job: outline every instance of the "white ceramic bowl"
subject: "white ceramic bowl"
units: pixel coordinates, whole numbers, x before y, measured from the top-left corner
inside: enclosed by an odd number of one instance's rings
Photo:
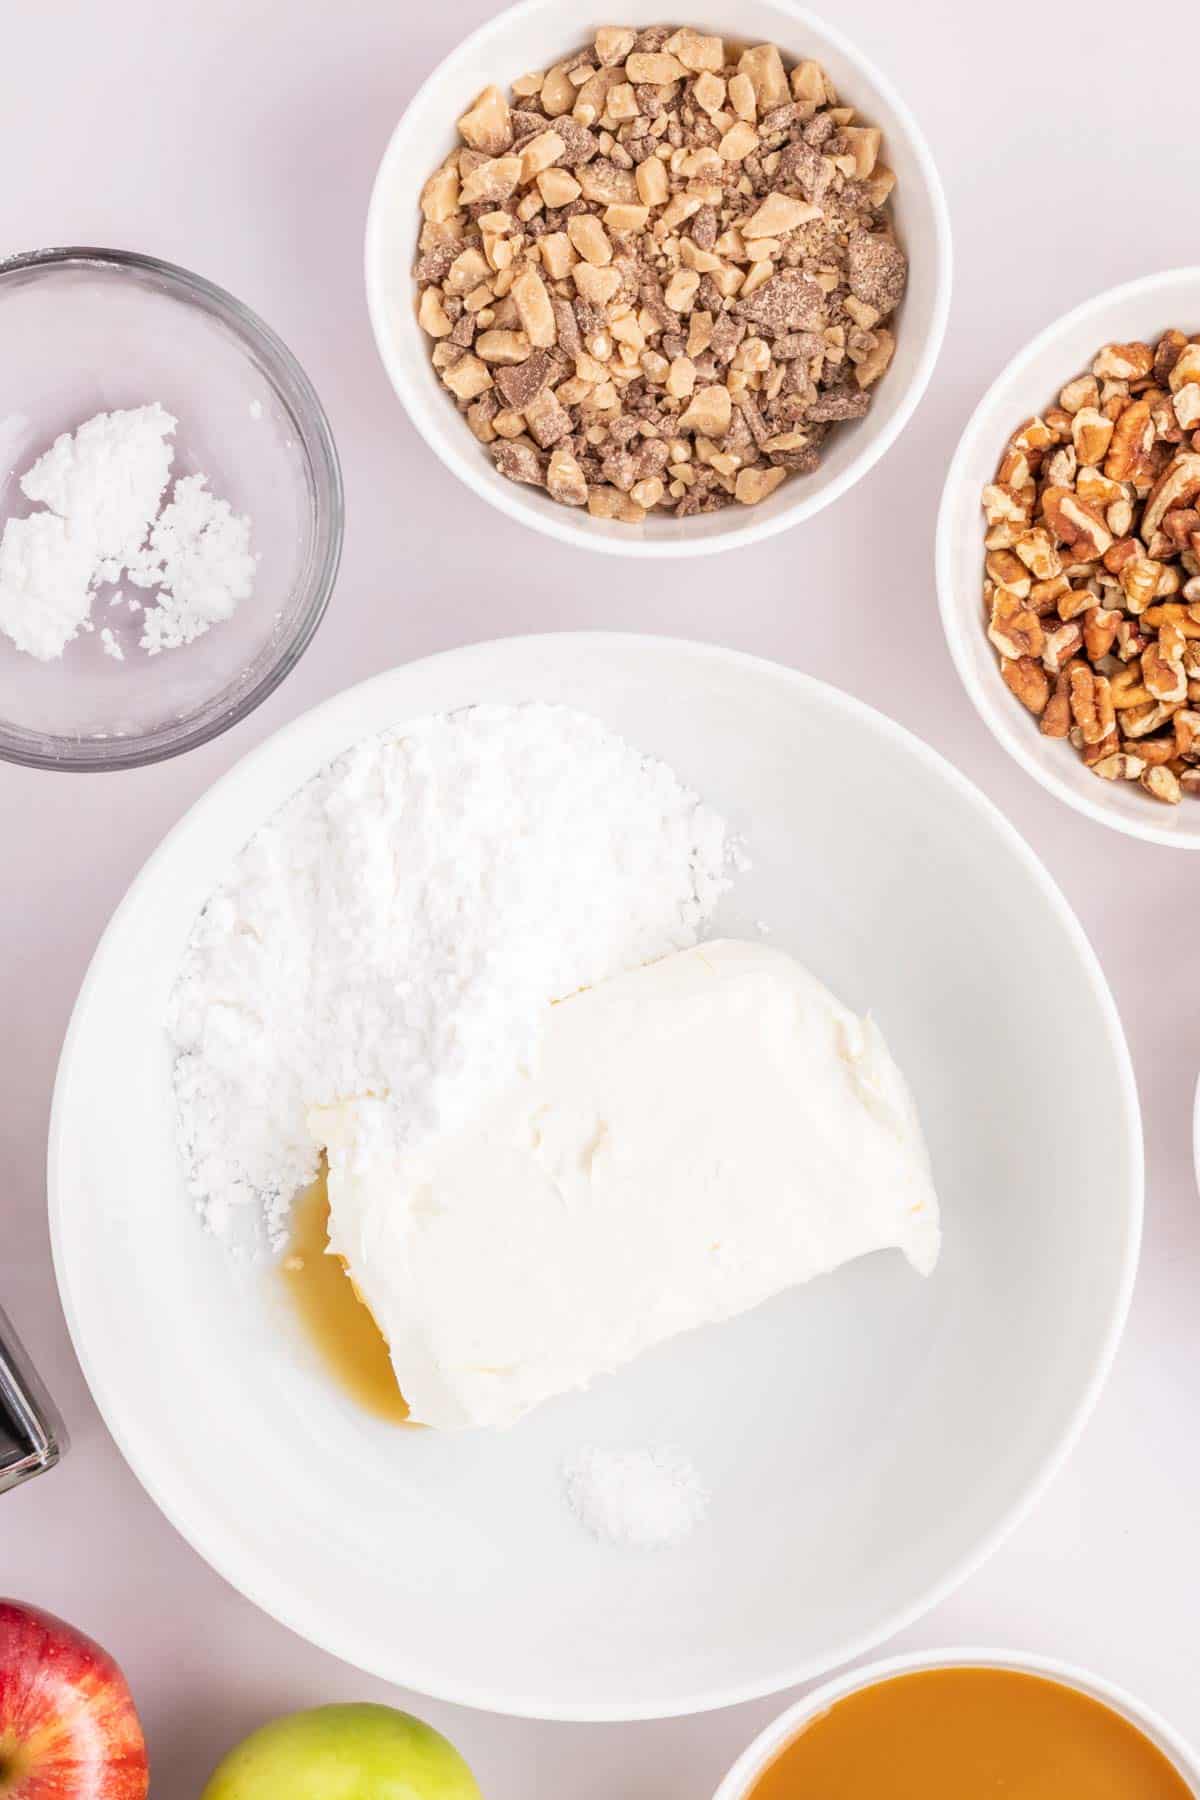
[[[961,438],[947,476],[937,525],[936,568],[942,618],[952,657],[976,709],[999,742],[1047,791],[1095,820],[1142,839],[1179,848],[1200,849],[1200,806],[1191,798],[1172,808],[1151,799],[1136,783],[1106,782],[1089,772],[1068,744],[1042,736],[1030,715],[1002,681],[996,653],[985,635],[982,595],[985,525],[981,508],[982,488],[993,479],[1007,438],[1027,418],[1053,404],[1066,382],[1085,370],[1105,342],[1154,339],[1170,326],[1200,331],[1200,266],[1167,272],[1109,290],[1055,321],[1013,358],[980,401]]]
[[[1079,1690],[1129,1720],[1173,1763],[1182,1777],[1195,1788],[1200,1782],[1200,1756],[1171,1726],[1130,1694],[1090,1673],[1052,1659],[1005,1650],[968,1648],[936,1650],[883,1660],[854,1670],[804,1696],[765,1728],[735,1763],[718,1788],[714,1800],[743,1800],[767,1767],[807,1724],[849,1695],[895,1677],[926,1671],[967,1666],[1016,1671],[1042,1677]]]
[[[859,480],[897,438],[925,391],[944,337],[951,288],[951,240],[948,213],[933,159],[909,109],[878,70],[836,30],[788,0],[690,0],[678,16],[688,24],[750,42],[774,41],[789,58],[814,57],[825,66],[843,100],[884,131],[884,156],[899,177],[892,204],[898,233],[910,260],[909,287],[898,318],[896,354],[865,419],[831,434],[815,475],[786,481],[770,499],[751,509],[735,506],[685,520],[651,517],[638,528],[602,521],[552,501],[544,492],[502,478],[471,433],[431,367],[429,343],[416,321],[412,269],[420,220],[419,193],[429,174],[457,142],[455,120],[490,81],[506,86],[529,69],[542,68],[589,42],[597,26],[613,22],[609,9],[577,0],[525,0],[490,19],[445,59],[416,93],[390,141],[376,178],[366,232],[366,283],[371,320],[384,365],[414,424],[432,450],[477,494],[513,518],[572,545],[620,554],[651,557],[702,554],[761,540],[816,514]],[[619,10],[621,23],[644,26],[663,19],[661,0],[633,0]]]
[[[60,1290],[79,1357],[105,1419],[142,1483],[196,1548],[254,1601],[323,1647],[394,1682],[491,1710],[576,1720],[650,1717],[717,1707],[812,1677],[867,1650],[948,1593],[1014,1526],[1064,1457],[1103,1382],[1126,1313],[1140,1238],[1142,1162],[1137,1097],[1120,1025],[1100,967],[1061,894],[1009,823],[937,754],[862,704],[793,671],[717,648],[613,634],[560,634],[462,649],[376,677],[299,719],[238,765],[185,817],[136,880],[96,951],[62,1055],[50,1137],[50,1215]],[[675,1339],[584,1394],[557,1399],[503,1435],[408,1433],[362,1415],[327,1378],[263,1270],[235,1264],[190,1212],[177,1165],[163,1013],[192,920],[244,840],[304,780],[363,734],[475,701],[574,703],[668,762],[743,834],[752,861],[716,922],[718,931],[755,938],[758,920],[857,1009],[872,1007],[919,1098],[943,1201],[946,1246],[937,1274],[924,1283],[896,1255],[873,1256],[728,1324]],[[678,1549],[640,1556],[595,1544],[561,1499],[560,1464],[579,1448],[671,1445],[689,1455],[714,1495],[709,1517]]]

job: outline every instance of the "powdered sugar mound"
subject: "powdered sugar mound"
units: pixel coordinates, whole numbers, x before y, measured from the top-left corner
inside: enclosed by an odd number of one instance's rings
[[[152,654],[192,642],[214,624],[229,619],[238,604],[253,592],[256,560],[250,549],[250,519],[235,514],[228,503],[211,495],[203,474],[178,479],[171,499],[152,528],[146,549],[128,562],[130,579],[139,587],[162,586],[158,604],[145,610],[140,646]]]
[[[92,557],[89,544],[73,539],[66,523],[51,512],[35,512],[25,519],[9,519],[0,540],[0,631],[10,638],[18,650],[45,662],[58,657],[87,620],[91,602]]]
[[[160,510],[170,474],[176,420],[157,402],[138,408],[95,415],[73,433],[64,433],[20,480],[24,495],[49,509],[6,521],[0,544],[0,630],[18,649],[41,660],[57,659],[74,636],[94,629],[90,614],[93,590],[118,580],[125,569],[138,586],[160,588],[157,605],[147,608],[140,645],[149,653],[185,646],[230,615],[253,591],[257,560],[250,550],[251,522],[209,492],[204,474],[177,479],[170,503]],[[107,653],[124,660],[111,628],[100,637]],[[142,611],[139,601],[128,600],[130,612]]]
[[[156,514],[168,482],[173,452],[169,440],[178,422],[158,402],[134,409],[97,414],[72,433],[64,433],[21,479],[21,490],[29,500],[42,504],[69,523],[73,537],[92,546],[95,582],[115,581],[144,544],[148,523]]]
[[[80,631],[89,631],[92,590],[99,582],[116,579],[125,560],[136,553],[157,510],[168,479],[176,420],[157,403],[140,408],[95,415],[73,434],[64,432],[21,478],[20,487],[26,498],[49,509],[7,520],[0,543],[0,630],[23,652],[45,662],[57,658]]]
[[[599,1540],[629,1548],[658,1550],[681,1542],[706,1515],[710,1497],[692,1463],[679,1452],[669,1449],[639,1449],[620,1451],[589,1448],[582,1451],[563,1467],[563,1481],[566,1497],[579,1522]]]
[[[592,718],[560,706],[479,706],[363,742],[312,779],[252,839],[194,927],[170,1006],[180,1133],[191,1191],[213,1227],[222,1230],[239,1204],[258,1203],[277,1237],[293,1195],[317,1173],[317,1153],[305,1121],[311,1107],[358,1098],[358,1158],[389,1155],[471,1118],[529,1058],[548,1002],[694,943],[731,879],[724,823],[663,764],[643,756]]]

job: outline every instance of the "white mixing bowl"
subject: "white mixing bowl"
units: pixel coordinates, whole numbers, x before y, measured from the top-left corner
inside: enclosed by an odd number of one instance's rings
[[[420,216],[419,197],[426,178],[457,142],[455,121],[488,82],[506,86],[528,70],[546,67],[588,42],[597,27],[612,22],[612,13],[574,0],[525,0],[490,19],[446,58],[416,93],[390,141],[376,179],[366,232],[366,286],[372,325],[384,364],[398,395],[427,444],[476,494],[522,523],[578,547],[636,556],[678,557],[727,549],[766,538],[819,512],[856,483],[899,436],[926,388],[944,337],[951,287],[951,230],[939,176],[915,119],[884,77],[836,30],[788,0],[691,0],[680,16],[690,25],[744,41],[776,43],[787,58],[814,57],[824,65],[843,100],[884,132],[884,157],[898,177],[893,203],[897,232],[910,260],[909,285],[898,317],[896,355],[865,418],[832,434],[814,475],[790,479],[758,507],[733,506],[684,520],[652,516],[636,528],[593,518],[500,475],[461,417],[431,366],[429,342],[417,323],[412,274]],[[662,20],[660,0],[633,0],[618,9],[621,23],[643,26]]]
[[[133,884],[94,957],[64,1049],[51,1124],[49,1190],[56,1269],[74,1343],[100,1409],[136,1474],[179,1529],[233,1584],[300,1633],[384,1679],[492,1710],[578,1720],[652,1717],[724,1705],[810,1678],[869,1649],[940,1599],[1003,1539],[1060,1464],[1102,1386],[1125,1316],[1140,1242],[1142,1159],[1137,1097],[1123,1035],[1102,971],[1061,894],[1010,824],[941,757],[858,701],[786,668],[702,645],[601,633],[514,639],[451,652],[374,678],[297,720],[238,765],[184,818]],[[286,1309],[273,1271],[239,1264],[195,1219],[178,1166],[164,1011],[194,917],[245,840],[306,778],[363,735],[478,701],[571,703],[668,763],[742,834],[751,861],[714,921],[717,932],[758,940],[758,922],[859,1012],[871,1008],[918,1096],[942,1202],[946,1244],[936,1274],[923,1282],[894,1253],[870,1257],[724,1325],[683,1335],[590,1389],[548,1403],[509,1432],[452,1434],[398,1429],[362,1413],[332,1381]],[[585,1447],[677,1446],[713,1493],[708,1518],[671,1551],[638,1554],[594,1543],[562,1499],[561,1465]]]
[[[1048,792],[1095,820],[1137,838],[1185,849],[1200,849],[1200,804],[1191,796],[1173,808],[1154,800],[1135,783],[1103,781],[1086,768],[1069,744],[1041,735],[1036,722],[1001,680],[997,655],[986,635],[982,595],[985,526],[981,505],[982,488],[993,479],[1006,441],[1024,420],[1054,404],[1063,385],[1086,369],[1106,342],[1153,341],[1168,327],[1200,331],[1200,266],[1162,273],[1106,291],[1052,323],[1013,358],[980,401],[963,434],[947,475],[937,526],[936,567],[942,619],[952,657],[977,711],[999,742]]]

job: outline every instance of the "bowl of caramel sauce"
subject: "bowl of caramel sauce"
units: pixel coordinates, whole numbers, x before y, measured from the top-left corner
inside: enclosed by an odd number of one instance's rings
[[[1043,1658],[1009,1652],[939,1651],[885,1661],[855,1670],[809,1694],[767,1727],[738,1760],[716,1792],[719,1800],[969,1800],[982,1795],[1019,1795],[1021,1800],[1194,1800],[1200,1792],[1200,1758],[1180,1736],[1139,1701],[1095,1676]]]

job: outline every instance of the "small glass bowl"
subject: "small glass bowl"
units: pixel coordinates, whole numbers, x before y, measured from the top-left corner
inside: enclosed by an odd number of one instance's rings
[[[127,252],[66,247],[0,261],[0,520],[30,511],[18,479],[60,433],[74,430],[95,413],[159,402],[178,420],[172,478],[203,471],[213,493],[250,518],[258,567],[253,595],[193,643],[155,655],[142,651],[140,602],[153,596],[132,586],[100,587],[92,603],[92,629],[68,643],[61,658],[43,663],[19,651],[0,633],[0,758],[39,768],[106,771],[140,766],[194,749],[245,718],[292,670],[322,619],[336,576],[343,538],[343,491],[335,443],[321,403],[296,359],[270,328],[228,293],[179,267]],[[118,661],[100,639],[105,627],[125,655]]]

